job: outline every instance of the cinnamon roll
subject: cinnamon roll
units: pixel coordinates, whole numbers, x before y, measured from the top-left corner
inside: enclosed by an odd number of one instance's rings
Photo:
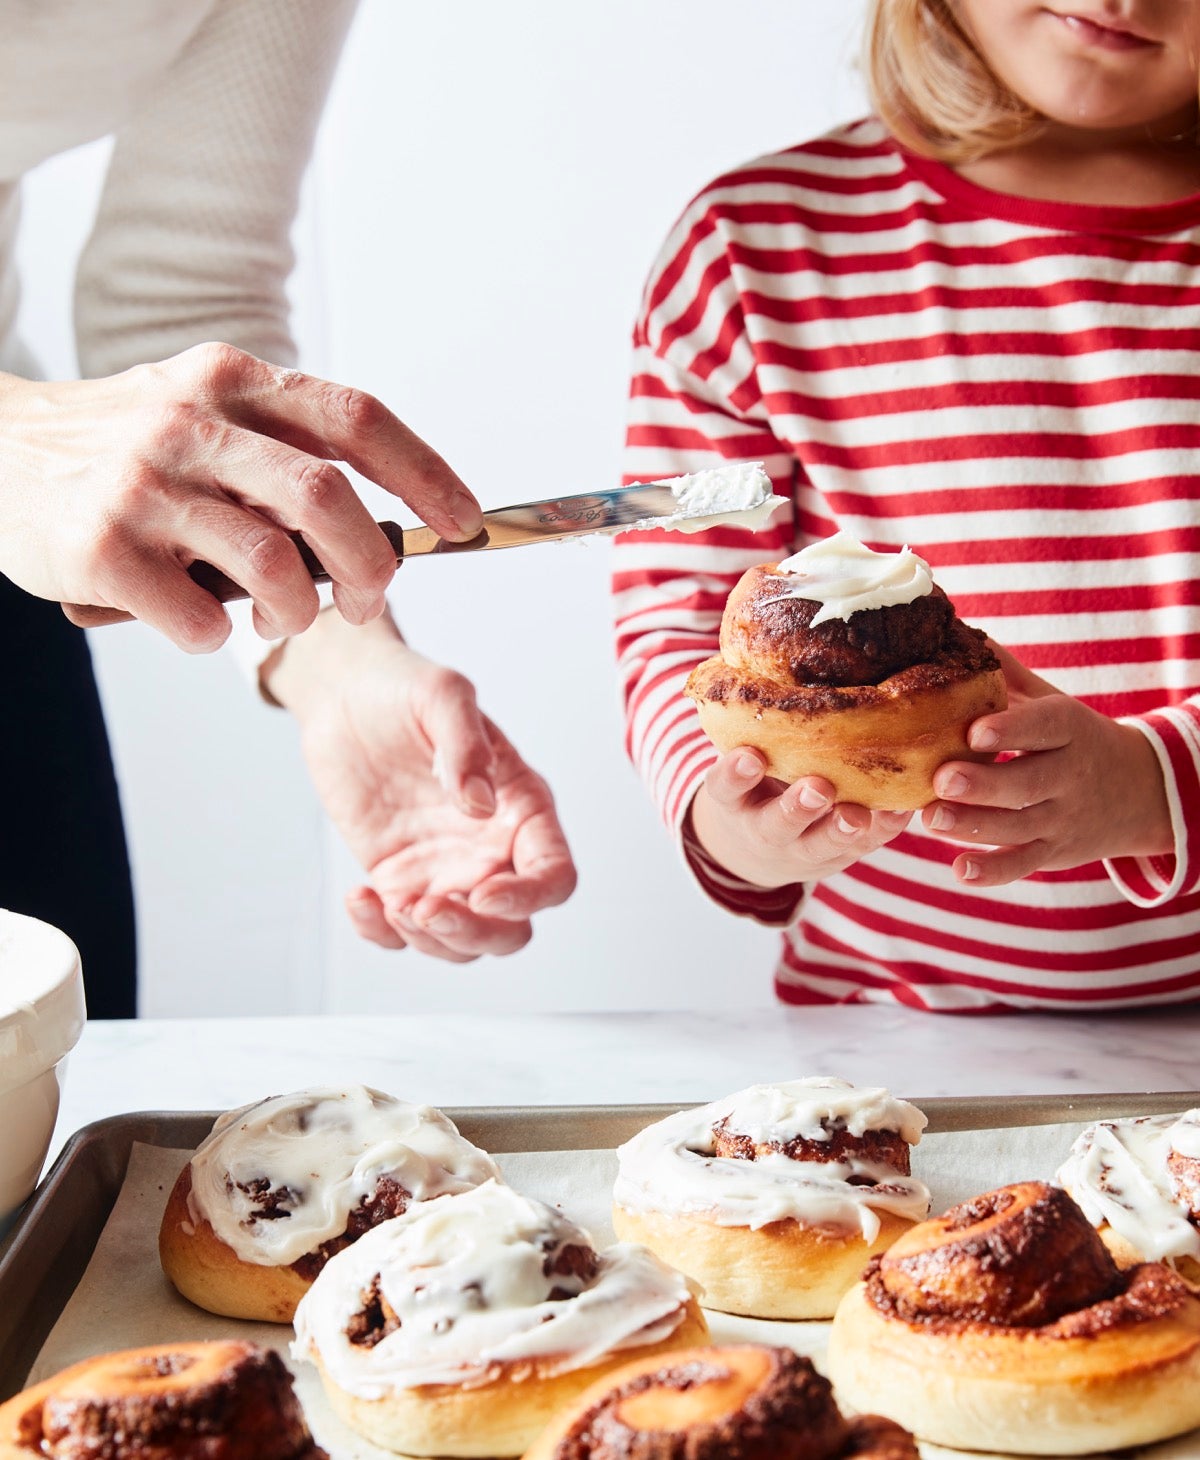
[[[388,1449],[418,1456],[511,1456],[520,1454],[558,1408],[633,1354],[652,1355],[704,1341],[708,1329],[684,1278],[642,1248],[623,1244],[598,1253],[587,1233],[556,1210],[491,1182],[471,1191],[419,1206],[373,1230],[328,1263],[296,1310],[294,1356],[317,1364],[332,1407],[355,1432]]]
[[[645,1244],[698,1283],[705,1307],[761,1318],[828,1318],[869,1259],[929,1212],[929,1191],[910,1175],[909,1153],[927,1122],[917,1108],[879,1088],[856,1089],[843,1080],[812,1077],[787,1083],[755,1086],[709,1105],[676,1114],[647,1128],[618,1150],[619,1172],[614,1191],[613,1227],[620,1238]]]
[[[404,1213],[411,1205],[470,1189],[500,1175],[491,1157],[465,1140],[446,1116],[431,1107],[409,1104],[363,1086],[317,1088],[267,1099],[221,1117],[180,1175],[168,1200],[158,1237],[163,1270],[181,1294],[204,1309],[225,1316],[279,1322],[290,1322],[299,1300],[328,1259],[377,1223]]]
[[[816,1372],[811,1362],[788,1349],[755,1344],[690,1349],[631,1362],[593,1385],[556,1419],[529,1450],[524,1460],[751,1460],[919,1460],[912,1437],[893,1422],[876,1416],[842,1417],[828,1381]]]
[[[1005,708],[1007,697],[1003,672],[982,631],[963,625],[922,559],[911,552],[875,553],[846,533],[838,533],[780,562],[751,567],[733,588],[722,616],[719,655],[703,662],[691,673],[684,690],[696,703],[704,731],[721,751],[750,746],[765,756],[768,775],[790,783],[808,774],[832,781],[838,800],[886,810],[914,810],[935,799],[931,776],[947,759],[986,759],[968,748],[965,731],[975,718]]]
[[[1055,1179],[1072,1195],[1122,1267],[1145,1261],[1166,1261],[1192,1283],[1200,1283],[1200,1108],[1178,1114],[1103,1121],[1089,1127],[1077,1138]]]
[[[871,1265],[838,1307],[830,1339],[829,1371],[843,1403],[885,1414],[931,1444],[1030,1455],[1073,1455],[1146,1444],[1188,1431],[1200,1422],[1200,1299],[1172,1268],[1152,1262],[1122,1272],[1076,1203],[1063,1190],[1041,1182],[1024,1182],[984,1194],[912,1229]]]
[[[184,1343],[105,1354],[77,1364],[0,1405],[0,1460],[166,1460],[329,1460],[313,1442],[283,1362],[275,1352],[241,1341]]]

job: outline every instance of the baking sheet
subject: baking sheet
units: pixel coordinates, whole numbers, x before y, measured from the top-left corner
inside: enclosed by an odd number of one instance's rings
[[[76,1136],[19,1225],[0,1265],[0,1355],[9,1329],[25,1329],[25,1341],[11,1373],[3,1370],[1,1397],[92,1354],[142,1344],[228,1336],[232,1331],[287,1353],[291,1328],[217,1318],[193,1307],[175,1293],[160,1272],[156,1238],[162,1209],[177,1174],[211,1124],[211,1114],[150,1115],[101,1122]],[[1052,1176],[1080,1128],[1094,1118],[1181,1110],[1200,1103],[1200,1094],[1178,1092],[1165,1095],[1096,1097],[1083,1102],[1036,1098],[916,1102],[930,1117],[929,1131],[914,1154],[914,1173],[930,1184],[935,1212],[981,1190],[1013,1180]],[[676,1106],[645,1106],[505,1111],[448,1111],[469,1139],[492,1150],[512,1186],[560,1205],[602,1243],[613,1240],[608,1217],[617,1143]],[[300,1396],[318,1439],[336,1460],[382,1460],[386,1453],[353,1436],[329,1410],[315,1374],[307,1364],[292,1364]],[[709,1314],[714,1340],[745,1339],[784,1343],[823,1363],[828,1323],[774,1323]],[[1200,1460],[1200,1431],[1191,1436],[1131,1453],[1159,1460]],[[52,1251],[67,1236],[61,1256],[82,1256],[83,1263],[53,1262]],[[84,1254],[73,1246],[93,1226],[96,1232]],[[40,1279],[63,1294],[52,1307]],[[923,1456],[964,1455],[924,1446]],[[13,1310],[24,1292],[35,1306]],[[996,1126],[1015,1117],[1024,1124]]]

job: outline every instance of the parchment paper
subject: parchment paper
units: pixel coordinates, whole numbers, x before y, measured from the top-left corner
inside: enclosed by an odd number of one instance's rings
[[[157,1233],[168,1194],[191,1153],[135,1144],[124,1184],[87,1270],[47,1340],[30,1375],[30,1384],[94,1354],[144,1345],[239,1336],[277,1349],[295,1374],[297,1390],[315,1436],[335,1460],[396,1460],[391,1454],[355,1436],[332,1413],[313,1367],[289,1359],[290,1327],[213,1317],[178,1296],[162,1273],[157,1255]],[[1053,1177],[1083,1123],[927,1135],[913,1153],[913,1172],[930,1186],[935,1214],[958,1201],[1012,1181]],[[613,1150],[494,1154],[508,1182],[518,1190],[560,1207],[589,1230],[601,1247],[613,1240],[609,1214],[617,1161]],[[708,1313],[713,1341],[762,1341],[790,1346],[823,1366],[829,1324],[772,1322]],[[1135,1451],[1120,1451],[1120,1460],[1200,1460],[1200,1430],[1187,1437]],[[920,1452],[929,1460],[965,1460],[966,1453],[925,1445]]]

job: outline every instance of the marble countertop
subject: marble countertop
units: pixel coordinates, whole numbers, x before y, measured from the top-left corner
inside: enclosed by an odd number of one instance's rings
[[[1035,1015],[943,1016],[884,1006],[774,1008],[747,1012],[301,1018],[113,1021],[89,1024],[69,1061],[51,1159],[71,1132],[100,1117],[138,1110],[223,1109],[248,1103],[269,1094],[318,1084],[368,1083],[402,1098],[441,1106],[706,1102],[755,1082],[819,1074],[839,1075],[857,1084],[882,1084],[905,1096],[1056,1094],[1190,1090],[1200,1087],[1200,1008],[1079,1017]]]

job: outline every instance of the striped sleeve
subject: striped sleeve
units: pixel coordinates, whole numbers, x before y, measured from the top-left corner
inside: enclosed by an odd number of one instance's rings
[[[766,891],[732,876],[703,850],[691,828],[689,810],[696,791],[717,756],[683,690],[692,668],[718,652],[719,621],[729,592],[746,568],[792,552],[793,526],[790,513],[782,509],[765,530],[752,532],[727,525],[701,533],[654,531],[621,534],[615,541],[613,578],[619,672],[626,718],[626,745],[701,890],[728,910],[773,925],[785,925],[797,915],[805,890],[795,885]],[[704,262],[710,220],[684,215],[646,292],[644,311],[635,330],[626,459],[626,481],[656,479],[700,470],[731,461],[762,461],[777,495],[793,499],[796,462],[755,414],[757,396],[753,359],[728,348],[745,337],[737,317],[739,306],[720,253]],[[706,282],[698,295],[692,289],[698,249]],[[684,256],[688,256],[688,289],[682,289]]]
[[[1200,700],[1192,699],[1181,704],[1124,721],[1140,730],[1154,747],[1162,771],[1168,799],[1174,842],[1173,854],[1159,857],[1123,857],[1105,861],[1105,866],[1116,887],[1131,902],[1142,908],[1157,908],[1177,897],[1200,890]]]

